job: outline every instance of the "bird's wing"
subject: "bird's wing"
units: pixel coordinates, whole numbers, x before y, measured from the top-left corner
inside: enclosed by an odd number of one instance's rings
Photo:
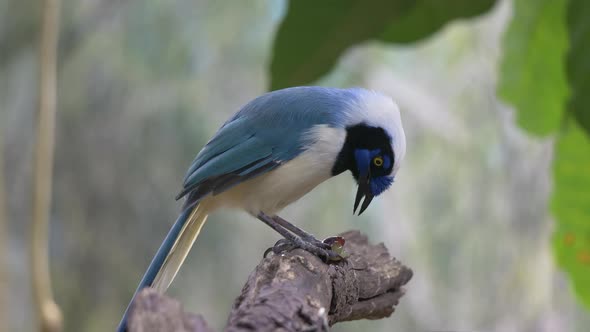
[[[261,96],[246,105],[223,125],[197,156],[191,165],[185,178],[183,188],[177,199],[190,194],[186,204],[194,204],[207,195],[220,193],[244,181],[265,173],[298,156],[310,142],[309,130],[317,125],[336,126],[345,106],[340,100],[346,100],[345,96],[335,96],[336,90],[302,87],[277,91]]]
[[[197,156],[191,165],[184,180],[183,188],[177,197],[177,200],[186,195],[190,194],[187,204],[192,205],[210,193],[217,194],[253,177],[263,174],[296,157],[300,153],[305,142],[302,136],[301,126],[276,126],[275,122],[260,124],[257,119],[249,117],[240,117],[225,124]]]

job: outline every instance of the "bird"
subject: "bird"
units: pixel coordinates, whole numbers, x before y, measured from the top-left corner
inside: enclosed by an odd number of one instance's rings
[[[347,171],[351,173],[358,186],[353,208],[353,214],[358,210],[359,215],[367,209],[373,198],[380,195],[392,185],[406,153],[406,140],[399,108],[391,97],[376,91],[360,88],[338,88],[311,86],[299,86],[268,92],[247,103],[223,124],[193,160],[184,178],[182,189],[175,199],[185,199],[181,212],[152,260],[123,316],[117,331],[126,331],[128,311],[139,291],[146,287],[151,287],[162,293],[166,291],[181,267],[209,214],[221,208],[239,209],[262,221],[280,234],[292,247],[301,248],[327,260],[342,258],[328,244],[277,215],[284,208],[305,195],[324,181]]]

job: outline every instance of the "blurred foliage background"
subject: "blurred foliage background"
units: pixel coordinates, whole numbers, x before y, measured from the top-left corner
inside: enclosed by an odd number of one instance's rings
[[[114,329],[143,272],[178,213],[180,203],[173,201],[190,161],[221,123],[244,103],[267,90],[292,85],[361,86],[389,93],[400,105],[409,143],[407,158],[392,189],[361,217],[351,216],[354,186],[349,175],[328,181],[285,211],[284,216],[321,237],[356,228],[385,243],[392,253],[416,272],[396,313],[389,320],[349,322],[335,326],[334,331],[426,331],[430,330],[527,331],[587,331],[590,317],[582,303],[590,304],[590,171],[589,112],[590,6],[583,0],[446,1],[326,1],[253,1],[63,0],[59,53],[57,133],[50,249],[55,297],[65,313],[65,331],[102,331]],[[5,0],[0,3],[0,317],[0,331],[33,331],[36,327],[32,311],[27,249],[38,72],[36,59],[40,6],[33,0]],[[261,223],[239,212],[225,211],[212,216],[170,291],[190,311],[202,313],[215,328],[223,326],[232,302],[264,251],[278,236]]]

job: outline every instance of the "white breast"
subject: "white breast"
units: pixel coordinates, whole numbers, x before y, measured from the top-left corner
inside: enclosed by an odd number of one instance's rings
[[[274,170],[243,183],[225,192],[207,199],[215,208],[222,207],[229,207],[242,209],[255,216],[261,211],[272,216],[303,196],[315,187],[332,176],[331,170],[344,142],[346,134],[345,130],[333,128],[322,125],[315,127],[307,133],[312,143],[305,151],[295,158],[285,163]]]

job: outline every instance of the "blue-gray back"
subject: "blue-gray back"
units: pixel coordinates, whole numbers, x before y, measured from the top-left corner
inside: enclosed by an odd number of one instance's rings
[[[344,89],[313,87],[296,87],[271,92],[254,99],[243,107],[224,124],[200,152],[191,165],[185,178],[182,192],[178,195],[178,199],[189,193],[188,205],[193,205],[209,193],[217,194],[245,180],[269,171],[299,155],[308,143],[305,133],[314,126],[323,124],[333,127],[344,127],[345,112],[350,111],[350,103],[355,101],[365,90],[359,89]]]

